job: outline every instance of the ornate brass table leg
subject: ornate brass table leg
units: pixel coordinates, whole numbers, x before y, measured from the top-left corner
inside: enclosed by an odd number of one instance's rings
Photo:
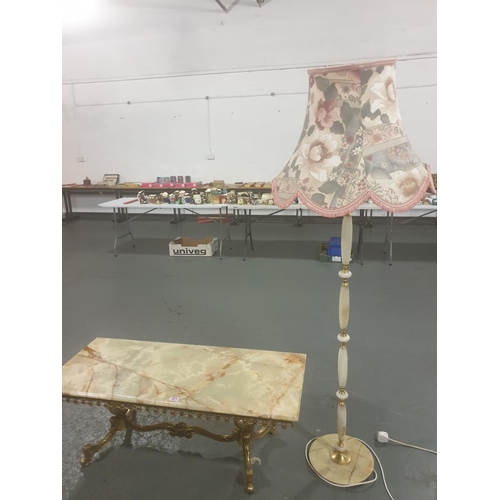
[[[88,466],[96,453],[109,443],[118,431],[127,430],[126,439],[130,440],[131,435],[133,431],[142,432],[165,430],[173,437],[191,438],[195,433],[220,442],[228,442],[237,441],[243,449],[243,453],[245,473],[245,491],[250,494],[254,492],[253,475],[250,453],[250,447],[252,442],[263,437],[268,433],[275,433],[277,423],[273,421],[267,421],[262,423],[261,427],[255,430],[258,420],[232,416],[215,417],[214,420],[223,420],[230,423],[230,418],[234,420],[235,427],[229,435],[218,434],[198,426],[188,425],[183,422],[176,423],[164,422],[147,425],[142,425],[137,422],[136,413],[137,415],[136,405],[127,406],[122,403],[106,402],[105,406],[113,415],[110,419],[110,428],[104,437],[99,442],[84,445],[82,449],[84,457],[79,461],[82,467]],[[86,404],[86,400],[74,399],[74,403],[82,402]],[[188,419],[194,416],[187,411]],[[281,422],[281,427],[286,428],[286,423]],[[90,399],[88,404],[94,405],[94,401]],[[103,404],[99,400],[98,405]]]
[[[132,435],[133,430],[131,426],[132,425],[128,425],[128,422],[135,423],[137,423],[137,411],[135,410],[129,410],[126,414],[125,420],[126,428],[126,432],[124,440],[124,443],[129,446],[133,445],[131,441]]]
[[[239,432],[238,443],[242,446],[243,450],[245,473],[245,483],[246,481],[245,491],[250,494],[254,492],[253,477],[253,473],[250,458],[250,445],[252,441],[254,424],[252,423],[247,423],[241,419],[235,419],[234,422]]]
[[[87,444],[83,446],[82,451],[84,456],[80,461],[81,467],[85,467],[90,464],[94,455],[111,440],[118,431],[127,429],[125,421],[127,410],[121,409],[109,408],[109,411],[115,415],[110,418],[110,428],[102,440],[94,444]]]
[[[273,435],[276,430],[276,423],[271,423],[273,424],[268,424],[264,425],[258,430],[253,432],[252,437],[252,441],[254,441],[266,435],[268,433]]]
[[[250,446],[252,442],[262,437],[268,433],[273,433],[276,429],[276,424],[264,424],[259,430],[255,431],[254,430],[255,423],[246,421],[243,419],[234,418],[234,423],[239,432],[238,439],[238,443],[243,447],[243,453],[245,472],[245,491],[250,494],[254,492],[253,477],[253,473],[250,454]]]

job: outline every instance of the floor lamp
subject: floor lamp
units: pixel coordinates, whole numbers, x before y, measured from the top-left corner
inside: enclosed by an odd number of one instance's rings
[[[350,305],[348,280],[352,274],[349,270],[352,242],[352,212],[368,200],[390,212],[403,212],[409,210],[421,200],[428,188],[435,193],[429,165],[422,163],[412,148],[404,131],[396,97],[395,70],[396,59],[377,61],[309,70],[309,94],[305,121],[297,147],[283,170],[272,182],[275,205],[285,208],[298,200],[319,215],[326,217],[343,217],[341,237],[341,285],[339,301],[339,315],[338,388],[337,432],[316,438],[308,450],[308,461],[318,475],[330,482],[341,485],[357,484],[367,479],[373,471],[373,456],[367,447],[359,440],[346,434],[347,424],[346,402],[349,394],[346,389],[348,370],[347,344],[351,338],[347,333]]]

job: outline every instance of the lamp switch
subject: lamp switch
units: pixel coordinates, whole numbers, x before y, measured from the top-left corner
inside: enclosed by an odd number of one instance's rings
[[[213,154],[211,154],[207,156],[207,160],[215,160],[215,155]]]

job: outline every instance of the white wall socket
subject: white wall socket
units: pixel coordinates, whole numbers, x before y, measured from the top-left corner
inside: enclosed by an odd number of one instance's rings
[[[77,160],[79,162],[85,162],[85,158],[83,157],[78,157]]]

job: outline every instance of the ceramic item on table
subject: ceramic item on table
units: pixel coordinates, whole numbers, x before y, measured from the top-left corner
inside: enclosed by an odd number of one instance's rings
[[[261,196],[259,193],[249,192],[250,200],[251,204],[253,205],[257,205],[261,204]]]
[[[140,203],[143,204],[147,204],[149,200],[147,198],[144,191],[140,191],[139,193],[138,191],[137,197]]]
[[[261,197],[263,201],[263,204],[270,205],[274,204],[273,196],[272,193],[263,193]]]
[[[425,193],[422,199],[421,198],[422,204],[426,205],[430,205],[432,202],[431,193]]]
[[[245,205],[250,204],[250,198],[248,192],[240,192],[237,194],[238,200],[238,205]]]
[[[237,203],[237,196],[235,191],[233,190],[232,190],[227,193],[227,203],[229,204],[233,204]]]

